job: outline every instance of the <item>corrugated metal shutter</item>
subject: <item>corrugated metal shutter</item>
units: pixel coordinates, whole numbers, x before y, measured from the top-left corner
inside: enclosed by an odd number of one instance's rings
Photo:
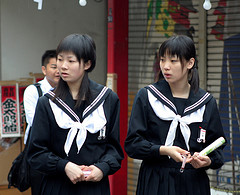
[[[198,29],[199,15],[197,10],[199,2],[198,0],[194,1],[184,0],[180,1],[156,0],[129,0],[129,63],[129,79],[128,91],[129,101],[129,117],[130,115],[133,101],[136,94],[139,89],[149,84],[154,82],[155,73],[158,68],[158,64],[156,67],[156,53],[161,43],[173,34],[187,34],[193,37],[196,44],[196,48],[198,48]],[[128,158],[128,195],[135,194],[138,172],[141,161]]]
[[[240,131],[239,127],[240,121],[240,56],[240,0],[214,0],[216,1],[211,0],[212,5],[212,9],[208,11],[207,20],[207,90],[211,92],[217,100],[219,104],[219,108],[224,130],[228,139],[228,145],[225,149],[225,157],[226,161],[221,170],[211,172],[211,186],[222,191],[240,193],[240,168],[239,170],[240,163],[239,159],[240,155]]]

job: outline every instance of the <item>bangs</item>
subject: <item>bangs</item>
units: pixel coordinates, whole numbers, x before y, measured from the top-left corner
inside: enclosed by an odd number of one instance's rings
[[[162,57],[165,55],[174,56],[176,55],[180,60],[181,62],[184,59],[188,61],[188,60],[193,57],[194,59],[196,56],[194,42],[189,37],[179,35],[181,36],[174,36],[163,42],[159,49],[159,56]]]
[[[57,55],[62,52],[72,52],[77,58],[80,63],[81,59],[86,63],[90,60],[91,62],[91,67],[86,71],[88,72],[92,71],[94,69],[96,62],[96,48],[95,43],[91,37],[87,35],[75,34],[71,34],[63,39],[60,43],[57,48]]]
[[[183,51],[184,53],[184,50],[181,45],[182,44],[179,44],[177,40],[173,40],[169,39],[169,40],[164,42],[161,46],[159,50],[159,56],[161,57],[165,57],[163,56],[168,55],[172,57],[176,55],[178,58],[182,59],[183,55],[184,57]]]
[[[57,51],[57,56],[59,53],[66,52],[71,52],[75,54],[79,62],[83,58],[84,60],[84,55],[83,44],[81,40],[82,39],[77,38],[77,35],[69,35],[69,36],[62,40],[58,46]]]

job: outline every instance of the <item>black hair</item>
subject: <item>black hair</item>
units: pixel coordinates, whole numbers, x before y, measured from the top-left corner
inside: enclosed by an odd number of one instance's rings
[[[182,67],[184,66],[184,60],[188,61],[192,58],[196,59],[195,60],[193,67],[190,69],[188,73],[189,77],[189,83],[194,92],[197,92],[199,88],[199,78],[197,61],[196,56],[196,51],[195,47],[194,42],[191,38],[185,35],[176,35],[171,37],[167,40],[162,43],[159,49],[159,57],[164,57],[165,54],[172,56],[176,55],[180,60]],[[160,70],[160,73],[159,78],[162,79],[164,78]]]
[[[94,41],[89,35],[85,34],[72,34],[67,36],[58,44],[57,51],[56,50],[57,55],[62,52],[71,52],[76,56],[79,63],[80,63],[82,59],[84,63],[91,62],[91,65],[89,69],[85,70],[85,73],[79,90],[78,95],[77,101],[75,107],[79,107],[84,99],[88,102],[89,102],[91,98],[91,93],[89,87],[88,71],[89,72],[90,72],[95,68],[96,62],[96,46]],[[57,86],[55,90],[56,97],[60,97],[61,99],[65,99],[66,96],[69,89],[67,84],[60,76],[60,79]]]
[[[41,63],[41,65],[46,67],[46,65],[50,62],[48,61],[52,58],[56,58],[57,54],[56,55],[56,50],[52,49],[54,50],[46,50],[42,56]]]

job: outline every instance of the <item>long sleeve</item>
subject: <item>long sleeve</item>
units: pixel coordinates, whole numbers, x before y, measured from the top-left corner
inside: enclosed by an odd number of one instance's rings
[[[49,150],[55,146],[51,145],[55,143],[52,142],[53,137],[51,132],[53,128],[58,128],[50,123],[55,120],[54,119],[49,110],[50,106],[46,97],[41,97],[38,102],[33,122],[32,127],[29,144],[28,159],[31,166],[35,169],[46,174],[55,174],[58,172],[63,172],[66,164],[68,160],[60,158],[60,155],[64,156],[63,152],[61,149],[58,155]],[[59,141],[59,147],[61,144]]]
[[[224,137],[226,141],[227,141],[223,131],[223,129],[219,113],[215,99],[212,99],[212,100],[207,107],[206,112],[206,118],[209,118],[207,129],[207,134],[208,134],[207,138],[207,142],[205,144],[205,148],[208,144],[209,145],[214,141],[220,137]],[[224,164],[224,160],[223,149],[225,147],[226,143],[208,155],[210,158],[212,162],[210,166],[210,168],[214,169],[218,169],[219,168]]]
[[[119,100],[117,96],[114,92],[110,92],[109,96],[105,101],[104,108],[106,116],[108,122],[106,132],[107,132],[106,137],[107,140],[106,149],[103,155],[95,165],[100,168],[103,172],[104,176],[115,173],[116,171],[120,169],[121,165],[121,162],[124,156],[123,157],[123,152],[120,143],[119,119],[120,111],[120,104]]]
[[[29,130],[32,125],[33,120],[35,112],[35,110],[39,96],[36,87],[34,85],[30,85],[25,89],[24,94],[24,99],[23,104],[24,102],[24,107],[26,119],[26,121],[28,125],[25,133],[24,142],[26,145],[26,141],[29,133]]]
[[[27,126],[25,133],[24,142],[26,144],[30,128],[32,125],[34,116],[37,103],[39,96],[38,90],[37,90],[36,86],[32,85],[30,85],[25,89],[24,94],[24,106],[25,114],[26,118]],[[48,82],[46,76],[44,79],[39,82],[41,91],[42,91],[42,94],[44,94],[53,88],[51,86]]]
[[[54,174],[63,173],[66,164],[70,161],[76,164],[89,166],[94,165],[100,168],[103,172],[105,176],[115,173],[121,166],[121,161],[123,158],[123,152],[119,142],[119,100],[116,94],[112,92],[105,100],[103,108],[107,120],[106,127],[106,137],[103,139],[98,139],[100,134],[101,130],[96,133],[87,132],[87,137],[79,152],[78,151],[75,137],[73,141],[68,156],[65,152],[64,147],[70,128],[64,129],[58,126],[55,116],[52,110],[47,97],[40,98],[37,106],[30,139],[29,158],[30,165],[35,169],[36,169],[47,174]],[[69,101],[73,103],[73,100],[67,100]],[[80,110],[77,115],[80,115]],[[93,121],[95,124],[97,121]]]
[[[153,128],[157,128],[157,124],[155,123],[154,125],[154,115],[149,116],[151,111],[149,107],[147,93],[146,89],[141,89],[138,93],[135,98],[129,123],[129,127],[127,137],[125,141],[125,149],[128,155],[133,158],[140,159],[156,158],[160,158],[160,156],[159,149],[161,144],[156,144],[158,143],[152,141],[153,137],[149,137],[151,131],[148,124],[150,119],[152,122]],[[160,138],[158,142],[159,143],[161,143]],[[155,137],[161,137],[161,135],[160,135]]]

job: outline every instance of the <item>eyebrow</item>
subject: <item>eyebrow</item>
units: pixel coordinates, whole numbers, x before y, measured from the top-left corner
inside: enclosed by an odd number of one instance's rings
[[[72,55],[67,55],[67,58],[74,58],[76,56]],[[63,55],[59,54],[58,55],[58,56],[63,57]]]

